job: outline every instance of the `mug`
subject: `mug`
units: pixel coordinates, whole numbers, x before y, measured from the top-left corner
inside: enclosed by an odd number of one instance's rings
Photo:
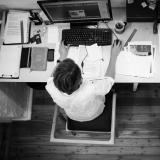
[[[120,34],[124,32],[126,24],[126,22],[120,21],[118,21],[115,25],[115,29],[114,29],[116,33]]]

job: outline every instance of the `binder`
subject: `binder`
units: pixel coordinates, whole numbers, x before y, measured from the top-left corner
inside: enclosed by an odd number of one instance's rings
[[[30,67],[31,59],[31,47],[27,47],[23,48],[22,46],[21,58],[20,63],[20,68],[29,68]]]
[[[19,78],[20,64],[21,54],[22,46],[20,45],[2,45],[0,49],[0,77],[3,78]]]
[[[30,14],[28,11],[12,10],[10,10],[7,15],[6,26],[5,24],[4,40],[4,44],[24,44],[29,42],[29,38],[30,24],[29,18]]]

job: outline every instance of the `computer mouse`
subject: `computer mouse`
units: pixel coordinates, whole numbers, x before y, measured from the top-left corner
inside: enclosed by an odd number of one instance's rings
[[[118,44],[119,41],[120,43],[120,39],[115,39],[116,44]]]

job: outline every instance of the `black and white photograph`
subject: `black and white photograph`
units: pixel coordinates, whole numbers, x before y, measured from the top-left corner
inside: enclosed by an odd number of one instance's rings
[[[160,0],[0,0],[0,160],[160,160],[160,23]]]

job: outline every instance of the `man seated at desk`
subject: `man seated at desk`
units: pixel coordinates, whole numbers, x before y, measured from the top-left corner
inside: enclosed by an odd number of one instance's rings
[[[59,106],[60,106],[67,116],[73,120],[82,122],[86,121],[90,121],[94,119],[100,115],[103,111],[105,106],[105,95],[110,92],[111,89],[114,83],[115,73],[115,66],[117,58],[120,52],[121,48],[122,45],[120,40],[115,40],[112,46],[111,51],[111,56],[109,64],[104,76],[100,79],[82,79],[82,70],[83,66],[78,66],[72,59],[68,58],[67,58],[69,46],[64,46],[63,41],[61,44],[59,48],[60,56],[60,58],[54,71],[52,77],[49,78],[47,82],[46,88],[55,103]],[[83,62],[81,62],[81,65],[83,65]]]

